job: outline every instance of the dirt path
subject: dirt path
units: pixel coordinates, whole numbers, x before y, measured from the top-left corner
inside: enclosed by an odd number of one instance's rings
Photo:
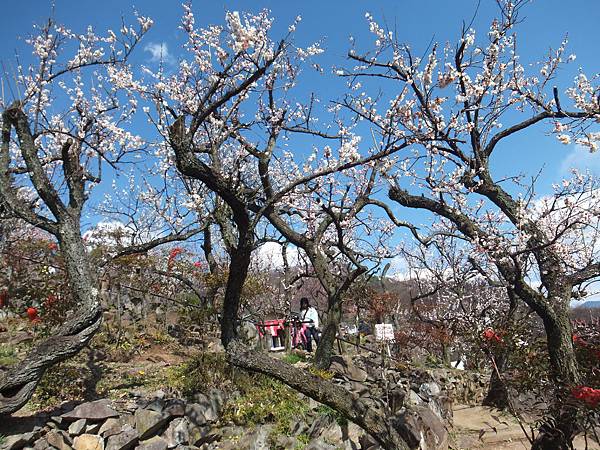
[[[518,450],[530,450],[530,445],[518,423],[514,418],[487,407],[477,406],[454,405],[454,428],[450,431],[451,437],[451,445],[454,450],[479,449]],[[586,449],[584,439],[581,435],[575,441],[575,449],[580,450]],[[600,445],[594,442],[588,441],[588,450],[600,450]]]

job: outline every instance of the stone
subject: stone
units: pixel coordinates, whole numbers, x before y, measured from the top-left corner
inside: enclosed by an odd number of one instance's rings
[[[99,429],[101,428],[102,423],[94,423],[86,425],[85,429],[85,433],[88,434],[98,434]]]
[[[355,381],[361,383],[366,381],[368,377],[367,372],[358,367],[351,362],[346,358],[340,355],[336,355],[331,358],[330,370],[335,373],[350,380]]]
[[[87,434],[83,434],[76,437],[73,442],[73,446],[74,450],[105,450],[104,441],[102,437],[95,435]]]
[[[421,450],[448,450],[448,433],[443,423],[429,408],[422,406],[416,406],[409,409],[407,409],[393,419],[394,426],[408,444],[410,448],[418,448]]]
[[[187,417],[183,417],[174,419],[169,425],[163,436],[166,440],[169,448],[173,448],[179,445],[186,444],[190,443],[189,423]]]
[[[421,405],[424,403],[422,399],[414,390],[410,389],[408,392],[408,397],[407,395],[406,401],[407,405],[418,406],[416,405]]]
[[[82,434],[84,431],[87,423],[87,419],[79,419],[74,422],[68,427],[68,433],[72,436],[76,436]]]
[[[87,419],[90,421],[101,421],[113,417],[117,417],[120,415],[113,408],[109,399],[103,399],[79,405],[73,410],[62,415],[62,418],[69,420]]]
[[[36,437],[31,431],[30,433],[26,433],[18,435],[8,436],[4,441],[2,449],[5,450],[19,450],[30,444],[34,441]]]
[[[144,409],[139,409],[134,413],[135,423],[135,428],[139,434],[139,439],[143,440],[151,437],[158,433],[162,429],[169,419],[169,417],[155,411]]]
[[[42,438],[41,438],[37,440],[36,440],[32,448],[34,450],[47,450],[51,447],[50,446],[46,439]]]
[[[190,404],[186,406],[186,415],[190,417],[192,423],[198,425],[202,425],[207,422],[216,422],[219,418],[225,402],[225,397],[222,391],[216,389],[212,389],[206,393],[196,393],[194,396],[194,403]]]
[[[128,450],[133,448],[138,441],[139,436],[137,431],[133,429],[130,425],[125,425],[120,433],[110,436],[107,440],[105,450]]]
[[[441,392],[441,388],[437,383],[433,382],[423,383],[419,388],[419,393],[422,398],[426,400],[439,396]]]
[[[119,433],[122,429],[123,424],[120,418],[119,419],[115,418],[108,418],[102,425],[98,431],[98,434],[106,438],[106,437],[114,435]]]
[[[145,407],[145,409],[153,410],[153,411],[161,413],[163,410],[165,406],[165,401],[161,398],[155,398],[155,399],[148,403]]]
[[[337,450],[337,447],[334,445],[328,444],[321,439],[320,438],[309,442],[309,444],[305,447],[303,448],[306,450]]]
[[[211,408],[210,403],[205,402],[201,403],[191,403],[185,406],[185,415],[190,421],[192,423],[198,426],[205,425],[208,421],[206,416],[216,421],[217,419],[214,418],[216,415]]]
[[[167,441],[159,436],[155,436],[150,439],[145,441],[139,442],[139,445],[134,450],[167,450],[168,448]]]
[[[255,430],[250,433],[245,434],[236,449],[243,450],[270,450],[269,440],[269,436],[273,427],[269,425],[264,425],[262,426],[258,426]]]
[[[185,409],[186,405],[184,401],[177,399],[173,399],[168,402],[165,407],[163,413],[172,417],[181,417],[185,415]]]
[[[52,446],[59,450],[71,450],[71,444],[72,442],[68,436],[65,432],[52,430],[48,432],[45,436],[47,443]]]

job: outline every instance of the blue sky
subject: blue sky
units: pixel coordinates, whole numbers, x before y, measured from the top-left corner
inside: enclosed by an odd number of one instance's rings
[[[349,36],[355,37],[359,48],[366,48],[373,42],[364,16],[368,10],[377,20],[397,29],[400,39],[411,44],[416,54],[424,51],[431,41],[455,41],[459,35],[462,21],[469,22],[477,6],[477,0],[345,0],[307,0],[294,2],[281,0],[241,1],[195,0],[193,4],[197,24],[222,23],[226,10],[253,11],[268,7],[275,18],[274,36],[285,34],[288,26],[298,14],[303,18],[296,35],[297,45],[304,46],[321,39],[326,52],[318,61],[326,71],[326,76],[308,71],[300,90],[321,92],[323,98],[336,98],[344,92],[344,82],[331,75],[331,67],[347,65],[345,55],[350,47]],[[156,1],[92,0],[21,0],[4,4],[0,25],[0,61],[7,67],[14,63],[16,50],[26,62],[29,50],[24,50],[22,39],[31,29],[32,24],[42,22],[51,13],[51,3],[55,4],[55,18],[76,31],[82,31],[90,24],[98,29],[119,28],[122,16],[131,22],[133,9],[152,18],[155,24],[141,48],[164,45],[175,60],[181,51],[182,36],[177,27],[182,9],[179,0]],[[568,53],[576,53],[577,60],[561,73],[557,85],[566,88],[580,66],[588,75],[600,71],[600,0],[534,0],[523,12],[525,22],[518,27],[521,62],[526,63],[541,59],[550,46],[557,47],[565,35],[569,35]],[[494,169],[498,178],[520,171],[532,174],[544,169],[538,192],[544,193],[572,166],[589,169],[600,174],[600,154],[591,155],[573,145],[565,146],[544,134],[546,127],[539,127],[516,139],[507,139],[495,158]],[[482,0],[473,26],[483,35],[497,10],[494,0]],[[138,51],[132,62],[150,64],[152,55],[150,51]]]

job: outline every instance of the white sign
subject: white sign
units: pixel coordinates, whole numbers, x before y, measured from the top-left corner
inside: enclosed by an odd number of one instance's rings
[[[395,340],[394,330],[392,324],[375,324],[375,333],[376,341],[391,342]]]

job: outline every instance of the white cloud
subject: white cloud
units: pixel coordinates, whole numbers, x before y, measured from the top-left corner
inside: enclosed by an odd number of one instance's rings
[[[255,264],[258,263],[261,267],[265,267],[273,269],[282,269],[284,265],[283,263],[282,246],[276,242],[266,242],[258,248],[253,257]],[[299,265],[299,251],[297,247],[288,244],[287,251],[287,258],[289,266],[292,267]]]
[[[577,169],[581,171],[589,170],[592,174],[600,174],[600,152],[591,153],[588,148],[580,145],[572,145],[570,151],[561,163],[560,171],[561,175],[568,175],[571,169]]]
[[[170,64],[174,62],[174,58],[169,52],[167,43],[165,42],[158,43],[154,42],[150,42],[144,47],[144,51],[150,53],[150,62],[162,62]]]

